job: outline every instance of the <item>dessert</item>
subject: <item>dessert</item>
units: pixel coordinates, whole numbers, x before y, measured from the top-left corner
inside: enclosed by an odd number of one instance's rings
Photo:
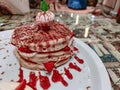
[[[47,72],[51,72],[53,68],[57,67],[65,63],[70,60],[70,59],[73,54],[72,50],[73,46],[72,47],[73,38],[73,34],[70,29],[66,26],[55,21],[54,20],[54,14],[50,11],[42,11],[41,13],[40,11],[36,17],[36,22],[32,25],[30,24],[22,26],[15,28],[15,29],[12,35],[11,43],[16,47],[14,52],[19,61],[22,66],[30,69],[34,69],[36,70],[43,69],[49,71]]]

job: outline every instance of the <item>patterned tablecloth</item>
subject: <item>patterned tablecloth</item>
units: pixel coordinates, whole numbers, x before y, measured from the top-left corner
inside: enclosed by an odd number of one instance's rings
[[[104,16],[95,16],[91,14],[80,14],[61,12],[54,12],[56,13],[56,17],[55,20],[61,23],[64,23],[72,29],[75,34],[75,38],[76,37],[83,41],[87,44],[96,52],[103,62],[109,74],[112,86],[114,90],[120,90],[120,25],[116,23],[114,19],[105,18]],[[22,15],[17,15],[11,16],[13,15],[5,15],[0,17],[0,31],[9,30],[13,29],[18,26],[25,24],[34,22],[34,21],[36,14],[39,10],[35,9],[36,10],[31,10],[31,12],[30,14]]]

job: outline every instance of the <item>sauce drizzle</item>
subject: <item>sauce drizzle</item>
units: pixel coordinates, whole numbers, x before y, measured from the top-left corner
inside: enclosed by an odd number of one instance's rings
[[[85,63],[84,62],[83,59],[81,59],[75,55],[74,58],[81,64]]]
[[[58,70],[53,70],[52,80],[54,83],[59,82],[61,82],[64,86],[68,86],[68,83],[67,83],[59,72]]]
[[[48,89],[51,85],[50,84],[49,78],[46,76],[42,76],[40,72],[39,73],[40,85],[44,90]]]
[[[19,76],[19,80],[16,82],[22,82],[24,80],[23,75],[23,71],[20,65],[19,71],[19,75],[17,76]]]
[[[71,79],[69,80],[73,79],[73,77],[69,70],[64,67],[65,75],[69,78],[67,79]]]
[[[17,90],[24,90],[26,86],[26,80],[25,79],[14,89]]]
[[[38,79],[36,75],[35,76],[35,72],[30,72],[29,77],[29,82],[27,84],[34,90],[38,90],[36,88],[36,84]]]
[[[79,72],[82,70],[75,64],[71,63],[69,63],[69,64],[69,68],[73,69]]]

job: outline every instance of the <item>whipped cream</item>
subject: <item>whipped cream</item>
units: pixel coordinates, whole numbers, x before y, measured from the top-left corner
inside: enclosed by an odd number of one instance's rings
[[[42,11],[38,13],[36,17],[36,21],[39,22],[44,22],[42,23],[50,22],[54,20],[55,16],[51,11],[48,11],[44,12]]]

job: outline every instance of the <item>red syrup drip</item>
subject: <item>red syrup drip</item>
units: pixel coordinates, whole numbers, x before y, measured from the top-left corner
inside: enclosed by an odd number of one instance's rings
[[[71,79],[69,80],[73,79],[73,77],[69,70],[65,68],[64,67],[65,75],[69,78],[67,79]]]
[[[66,46],[67,47],[63,48],[63,51],[69,51],[70,49],[70,47]]]
[[[40,29],[44,31],[46,31],[50,30],[50,26],[46,23],[44,23],[40,25]]]
[[[74,51],[78,51],[78,48],[76,47],[74,47]]]
[[[27,53],[32,53],[34,52],[30,50],[29,47],[22,47],[18,48],[19,51]]]
[[[68,86],[68,83],[67,83],[59,72],[60,71],[54,70],[53,71],[52,80],[54,83],[59,82],[61,82],[64,86]]]
[[[46,90],[51,86],[50,83],[49,78],[46,76],[42,76],[40,73],[39,71],[39,73],[40,85],[44,90]]]
[[[17,90],[25,90],[26,84],[26,80],[24,80],[14,89]]]
[[[44,67],[45,67],[48,73],[49,73],[53,70],[54,66],[54,62],[53,61],[49,61],[49,62],[44,63]]]
[[[24,80],[23,77],[23,71],[20,65],[19,71],[19,75],[17,76],[19,76],[19,80],[16,82],[22,82]]]
[[[81,64],[85,63],[84,62],[83,59],[81,59],[75,55],[74,58]]]
[[[34,90],[38,90],[36,88],[36,85],[38,78],[35,74],[34,72],[30,72],[29,77],[29,82],[26,84],[29,86]]]
[[[69,63],[69,64],[69,68],[73,69],[79,72],[82,70],[75,64],[71,63]]]

